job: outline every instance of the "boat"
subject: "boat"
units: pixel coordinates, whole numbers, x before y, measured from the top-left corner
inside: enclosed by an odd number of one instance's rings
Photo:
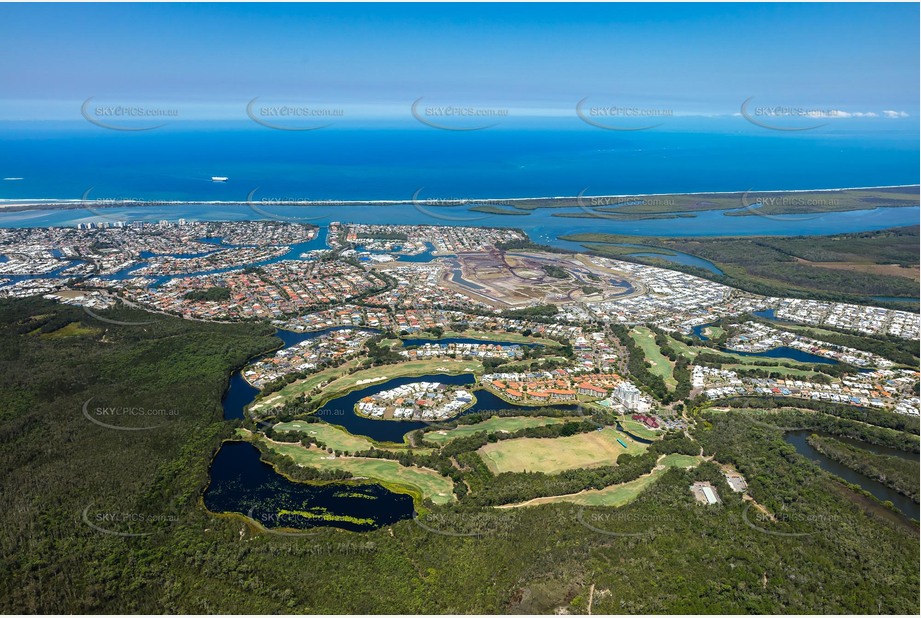
[[[212,176],[211,179],[212,182],[225,182],[229,180],[229,177],[217,176]]]

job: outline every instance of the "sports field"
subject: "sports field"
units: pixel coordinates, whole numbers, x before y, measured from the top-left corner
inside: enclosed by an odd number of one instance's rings
[[[373,447],[374,443],[369,439],[362,436],[355,436],[339,428],[323,422],[310,423],[302,421],[292,421],[277,424],[273,427],[277,431],[294,431],[304,435],[313,437],[325,446],[340,451],[352,453],[366,450]]]
[[[613,428],[607,427],[602,430],[583,433],[572,436],[556,438],[521,438],[501,441],[485,445],[477,451],[488,468],[495,474],[506,472],[540,472],[552,474],[565,470],[606,465],[614,465],[618,456],[625,453],[636,455],[644,452],[646,447]],[[617,442],[618,437],[628,445],[626,449]]]
[[[351,434],[341,427],[324,422],[308,422],[295,420],[289,422],[279,423],[274,426],[275,431],[295,431],[305,436],[311,436],[326,447],[343,452],[353,453],[363,451],[372,448],[397,452],[402,452],[408,449],[409,445],[394,446],[387,443],[379,444],[368,438]],[[432,448],[413,448],[412,452],[419,454],[427,454],[432,452]]]
[[[677,385],[677,381],[673,375],[673,366],[670,360],[664,356],[655,341],[655,335],[649,328],[638,326],[630,330],[630,335],[638,346],[643,350],[647,361],[650,365],[650,371],[654,374],[662,377],[668,387],[674,389]]]
[[[453,481],[433,470],[416,467],[404,467],[394,460],[354,457],[335,457],[318,448],[307,448],[299,444],[280,443],[271,441],[264,438],[260,438],[273,452],[293,458],[297,464],[323,470],[345,470],[357,477],[363,477],[382,482],[391,486],[405,487],[422,498],[430,498],[434,504],[446,504],[454,501]]]
[[[677,454],[670,454],[662,457],[652,471],[632,481],[610,486],[599,490],[586,490],[578,493],[558,496],[551,496],[534,499],[526,502],[500,507],[507,508],[526,506],[534,506],[542,504],[565,502],[589,506],[622,506],[632,501],[651,485],[671,467],[690,467],[698,465],[701,461],[700,457]]]
[[[503,417],[493,416],[485,421],[469,425],[461,425],[453,429],[432,431],[425,434],[425,440],[439,445],[447,443],[458,438],[469,436],[475,433],[484,431],[489,433],[506,432],[512,433],[521,429],[562,423],[570,419],[546,417]]]
[[[383,383],[390,379],[401,377],[444,374],[482,373],[483,369],[482,363],[477,360],[457,360],[446,358],[424,360],[384,365],[363,370],[347,375],[335,380],[325,387],[320,396],[324,399],[329,399],[337,397],[357,388],[362,388]]]

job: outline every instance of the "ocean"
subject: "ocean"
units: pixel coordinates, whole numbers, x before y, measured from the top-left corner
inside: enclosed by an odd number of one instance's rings
[[[304,210],[270,206],[273,200],[424,200],[623,194],[785,190],[912,184],[920,182],[917,132],[889,131],[882,120],[861,131],[820,129],[799,133],[764,130],[738,119],[694,120],[671,122],[667,128],[635,132],[598,130],[578,122],[464,132],[439,130],[411,122],[390,126],[338,127],[302,132],[273,130],[250,123],[178,124],[143,132],[112,131],[91,125],[2,123],[3,146],[0,150],[0,178],[18,180],[0,180],[0,199],[37,199],[254,201],[264,205],[261,214],[245,207],[205,206],[122,210],[125,218],[267,218],[275,215],[305,217]],[[712,212],[693,219],[617,222],[554,217],[546,210],[527,216],[483,216],[448,208],[421,210],[410,205],[389,207],[334,207],[310,210],[310,219],[376,222],[514,226],[552,237],[567,232],[608,230],[622,233],[662,235],[832,233],[918,223],[918,209],[879,209],[854,213],[833,213],[805,221],[799,218],[728,217]],[[98,218],[86,211],[34,212],[0,214],[0,226],[67,225]],[[230,177],[227,183],[211,182],[212,175]]]

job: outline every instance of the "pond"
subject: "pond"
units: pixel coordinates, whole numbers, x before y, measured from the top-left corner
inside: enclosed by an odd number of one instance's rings
[[[707,341],[710,339],[702,332],[705,330],[714,325],[716,323],[708,323],[697,325],[692,327],[692,334],[696,337],[702,341]]]
[[[918,503],[875,480],[857,472],[833,460],[819,452],[808,443],[808,437],[813,434],[825,436],[829,435],[818,431],[808,430],[797,430],[784,433],[784,439],[795,448],[798,453],[816,463],[820,468],[849,482],[858,485],[881,501],[891,501],[896,508],[905,515],[917,520],[921,517]],[[836,439],[846,441],[850,444],[869,450],[881,448],[854,440],[843,440],[836,436],[827,436]],[[917,460],[917,455],[903,454],[901,456]]]
[[[236,513],[247,516],[268,528],[307,529],[321,527],[333,527],[353,531],[371,530],[414,516],[413,500],[409,495],[394,493],[377,484],[333,483],[319,485],[295,482],[276,472],[271,465],[261,460],[259,450],[251,443],[240,441],[230,441],[223,444],[211,464],[209,485],[202,498],[207,509],[216,513]]]

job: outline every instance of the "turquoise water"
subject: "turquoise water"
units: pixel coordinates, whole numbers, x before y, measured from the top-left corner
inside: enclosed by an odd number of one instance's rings
[[[385,206],[265,207],[258,212],[245,205],[187,205],[104,209],[102,215],[83,209],[55,210],[36,210],[0,213],[0,227],[16,227],[74,226],[82,222],[132,220],[153,222],[180,219],[210,221],[264,220],[274,218],[285,220],[302,218],[307,222],[323,225],[336,221],[376,224],[425,224],[429,225],[514,227],[525,231],[533,241],[578,251],[583,251],[582,244],[558,240],[557,236],[578,233],[609,233],[671,237],[680,236],[761,235],[813,235],[875,230],[898,226],[917,225],[921,211],[918,207],[902,208],[877,208],[872,210],[826,213],[804,222],[796,216],[775,216],[770,219],[756,216],[728,217],[717,211],[703,213],[692,219],[616,222],[601,219],[588,223],[573,223],[581,220],[552,217],[552,209],[540,209],[525,217],[489,216],[460,221],[441,219],[419,211],[412,203]],[[456,214],[454,207],[428,210],[428,212],[447,211]]]

